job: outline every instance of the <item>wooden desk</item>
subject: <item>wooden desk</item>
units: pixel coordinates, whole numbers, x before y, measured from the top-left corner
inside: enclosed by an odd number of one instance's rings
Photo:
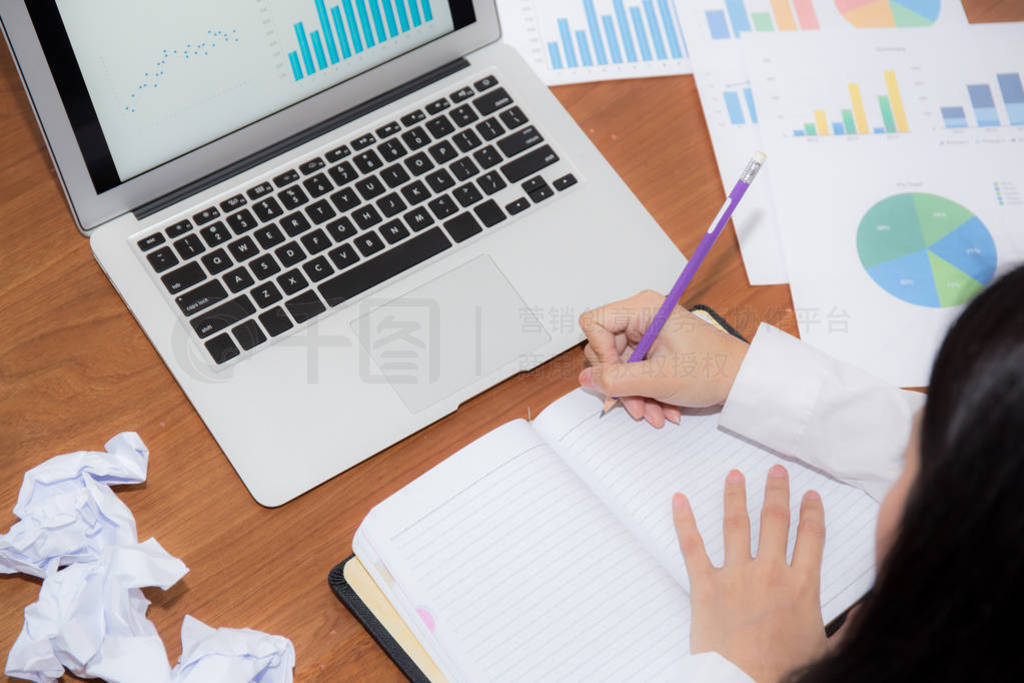
[[[535,413],[574,387],[584,359],[576,347],[533,371],[515,376],[463,405],[451,415],[283,507],[263,509],[249,494],[94,260],[87,241],[77,233],[7,50],[0,59],[0,440],[0,530],[16,521],[11,513],[24,471],[52,455],[83,449],[101,450],[106,440],[120,431],[137,430],[151,451],[147,483],[118,490],[135,515],[141,540],[152,536],[189,566],[191,572],[168,592],[146,589],[152,604],[148,614],[160,632],[173,664],[180,652],[179,628],[186,613],[214,626],[248,627],[289,637],[296,647],[298,680],[401,679],[401,675],[328,588],[325,577],[334,563],[349,555],[354,529],[373,505],[466,444],[504,422]],[[683,253],[690,254],[724,198],[693,80],[690,76],[558,87],[554,92]],[[686,297],[686,304],[704,303],[714,307],[748,336],[763,319],[795,334],[797,327],[787,286],[748,287],[733,231],[724,234]],[[19,575],[0,577],[0,656],[4,661],[22,626],[22,609],[36,600],[40,581]],[[1017,0],[972,0],[967,6],[972,22],[1024,19],[1024,9]]]

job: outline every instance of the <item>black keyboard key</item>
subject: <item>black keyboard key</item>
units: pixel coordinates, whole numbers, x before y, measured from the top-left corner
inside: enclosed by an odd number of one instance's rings
[[[303,185],[312,197],[319,197],[331,191],[333,187],[327,177],[324,173],[319,173],[303,181]]]
[[[218,249],[203,256],[201,260],[211,275],[216,275],[222,272],[231,266],[232,262],[230,258],[223,249]]]
[[[488,141],[492,140],[503,134],[505,130],[497,120],[498,119],[492,117],[483,121],[476,126],[476,129],[485,140]]]
[[[467,212],[461,214],[450,220],[444,223],[445,228],[449,234],[456,243],[461,242],[479,233],[483,230],[472,214]]]
[[[388,222],[379,228],[379,232],[389,244],[394,244],[409,236],[409,231],[400,220],[396,219]]]
[[[182,267],[172,271],[162,276],[161,279],[170,294],[174,294],[185,290],[204,280],[207,277],[197,262],[192,262]]]
[[[326,234],[322,230],[318,229],[303,236],[300,241],[306,249],[307,253],[311,255],[316,254],[330,247],[332,243]]]
[[[330,306],[336,306],[442,252],[450,247],[451,243],[439,228],[434,228],[415,237],[373,259],[349,269],[319,285],[318,290]]]
[[[190,321],[192,326],[200,338],[206,338],[238,323],[255,312],[255,307],[246,295],[242,295],[200,315]]]
[[[425,179],[435,193],[440,193],[454,186],[456,181],[446,170],[442,168],[427,175]]]
[[[206,342],[205,345],[209,353],[216,364],[222,364],[240,355],[240,352],[228,334],[224,333]]]
[[[376,233],[370,232],[361,235],[354,240],[355,245],[363,256],[370,256],[384,249],[384,243]]]
[[[430,171],[434,168],[434,164],[425,153],[420,152],[407,159],[405,163],[410,172],[417,176]]]
[[[491,227],[506,219],[506,215],[493,199],[488,201],[476,207],[474,211],[479,220],[487,227]]]
[[[228,287],[232,293],[237,293],[256,283],[249,271],[244,268],[237,268],[224,275],[224,280]]]
[[[294,269],[282,275],[277,278],[277,282],[286,295],[292,295],[304,289],[308,286],[308,282],[298,269]]]
[[[190,234],[174,242],[173,245],[178,253],[182,260],[186,260],[204,252],[206,248],[200,239],[198,235]]]
[[[272,197],[265,197],[252,205],[253,210],[261,222],[267,222],[283,214],[283,210],[278,202]]]
[[[495,147],[489,145],[473,153],[473,156],[477,163],[484,169],[490,168],[500,163],[503,159]]]
[[[515,183],[529,176],[558,161],[559,157],[547,144],[508,163],[501,167],[502,172],[510,182]]]
[[[430,143],[430,139],[425,130],[418,126],[409,130],[402,134],[402,138],[410,150],[416,150],[425,146]]]
[[[447,141],[443,141],[435,145],[431,146],[428,150],[430,154],[437,163],[443,165],[456,158],[458,154],[452,145]]]
[[[478,168],[470,158],[464,158],[456,161],[449,168],[458,181],[464,181],[476,175],[480,172]]]
[[[358,151],[366,148],[373,144],[376,140],[372,133],[367,133],[356,139],[352,144],[353,148]]]
[[[529,193],[530,199],[535,203],[539,203],[553,196],[555,192],[545,183],[543,186]]]
[[[348,156],[351,154],[351,150],[346,144],[329,151],[324,155],[328,163],[335,163]]]
[[[508,186],[500,174],[496,171],[492,171],[480,177],[477,182],[480,188],[488,195],[492,195]]]
[[[284,187],[299,180],[300,176],[298,172],[294,170],[289,170],[274,177],[273,180],[274,184],[279,188]]]
[[[543,141],[541,134],[531,125],[507,136],[497,142],[498,146],[507,157],[513,157]]]
[[[427,114],[434,115],[439,113],[451,106],[450,103],[445,97],[429,104],[425,107]]]
[[[305,162],[299,166],[299,169],[303,175],[309,175],[325,167],[325,163],[324,160],[318,157]]]
[[[452,193],[456,199],[464,208],[482,200],[483,196],[473,183],[467,183],[455,189]]]
[[[377,210],[372,205],[366,205],[352,212],[352,217],[361,229],[365,230],[379,223],[383,220]]]
[[[282,295],[276,286],[271,282],[266,282],[256,287],[251,291],[251,295],[261,309],[265,308],[276,303],[282,299]]]
[[[329,169],[328,173],[334,181],[339,187],[344,185],[356,179],[358,175],[350,162],[344,162]]]
[[[433,216],[424,208],[420,207],[406,213],[403,217],[406,223],[413,231],[418,232],[433,224],[434,220]]]
[[[429,191],[421,181],[417,181],[401,189],[401,193],[409,205],[416,205],[426,200],[430,195]]]
[[[257,240],[264,249],[269,249],[283,242],[285,238],[279,228],[272,224],[261,228],[254,233]]]
[[[498,80],[492,75],[488,75],[474,83],[474,87],[478,92],[482,92],[496,85]]]
[[[383,183],[375,177],[371,176],[359,181],[354,185],[364,199],[368,201],[384,193],[386,189]]]
[[[302,265],[302,267],[310,281],[315,283],[321,281],[335,272],[328,262],[327,259],[321,256]]]
[[[256,278],[260,280],[264,280],[280,272],[281,268],[271,254],[263,254],[250,262],[249,266]]]
[[[232,334],[242,348],[247,351],[266,341],[267,337],[257,323],[253,320],[249,320],[231,330]]]
[[[251,213],[247,208],[242,210],[228,216],[226,220],[229,225],[236,235],[240,235],[256,227],[258,223]]]
[[[390,188],[396,188],[410,180],[410,175],[401,164],[396,164],[384,169],[380,173],[381,177]]]
[[[353,188],[345,188],[333,194],[330,198],[339,211],[343,213],[351,210],[360,205],[361,201]]]
[[[406,155],[408,152],[399,140],[389,140],[378,147],[378,150],[385,161],[394,161]]]
[[[268,194],[273,192],[273,187],[269,182],[264,182],[247,190],[247,194],[250,200],[255,201],[263,197]]]
[[[226,299],[228,295],[222,284],[216,280],[212,280],[194,289],[176,297],[175,301],[181,310],[186,316],[190,316],[219,303]]]
[[[408,208],[406,204],[397,193],[391,193],[377,200],[376,204],[384,216],[389,218]]]
[[[304,232],[312,227],[310,222],[302,212],[295,212],[283,218],[279,221],[280,225],[290,237],[294,237]]]
[[[260,321],[269,334],[273,337],[279,336],[293,327],[294,325],[283,309],[280,307],[276,307],[258,316]]]
[[[257,255],[258,249],[256,245],[250,237],[244,237],[228,245],[228,249],[237,262],[241,262]]]
[[[200,230],[200,233],[208,246],[213,247],[218,245],[230,239],[231,234],[226,227],[223,222],[218,221]]]
[[[468,129],[458,132],[452,139],[458,147],[463,153],[467,153],[483,144],[474,131]]]
[[[220,202],[220,209],[226,213],[229,213],[245,205],[246,201],[245,196],[238,194]]]
[[[169,247],[164,247],[147,255],[147,259],[156,272],[160,273],[178,264],[179,261]]]
[[[359,261],[359,257],[355,250],[351,244],[345,244],[331,251],[328,255],[338,270],[342,270]]]
[[[461,102],[474,96],[475,93],[473,89],[467,86],[450,95],[450,99],[456,103]]]
[[[448,195],[444,195],[428,203],[431,210],[438,219],[443,219],[457,212],[458,208],[455,202]]]
[[[465,104],[452,110],[449,114],[454,122],[461,128],[469,125],[479,120],[479,118],[476,113],[468,104]]]
[[[542,176],[539,175],[522,182],[522,190],[528,194],[545,186],[546,182]]]
[[[278,248],[275,252],[278,259],[284,267],[289,267],[303,260],[305,255],[298,243],[293,241]]]
[[[357,168],[364,174],[370,173],[380,168],[384,164],[379,156],[372,150],[368,150],[356,156],[354,160]]]
[[[309,291],[286,302],[285,306],[299,325],[313,318],[326,310],[326,306],[321,301],[314,291]]]
[[[147,251],[165,242],[164,234],[160,233],[154,233],[138,241],[138,245],[143,251]]]
[[[512,104],[512,99],[504,88],[499,88],[473,100],[473,104],[480,113],[485,116],[489,115],[498,110]]]
[[[203,225],[212,221],[219,217],[221,215],[219,210],[215,207],[209,207],[192,216],[197,225]]]
[[[505,210],[511,215],[515,215],[524,211],[530,207],[530,202],[525,198],[521,197],[506,205]]]
[[[455,127],[448,118],[448,117],[442,114],[429,121],[426,125],[427,129],[435,139],[441,139],[446,137],[455,131]]]
[[[279,199],[286,210],[292,210],[308,202],[309,198],[300,186],[297,185],[287,188],[278,194]]]
[[[420,110],[416,110],[400,118],[400,121],[404,126],[409,127],[426,119],[426,114]]]
[[[308,217],[312,220],[314,224],[319,225],[335,217],[337,213],[326,200],[320,200],[306,207],[305,211]]]
[[[349,218],[342,216],[339,220],[333,221],[326,226],[327,230],[336,242],[341,242],[356,235],[359,232]]]
[[[573,174],[568,174],[557,179],[553,182],[554,188],[560,192],[565,190],[577,183],[577,180]]]
[[[520,107],[516,106],[508,110],[501,112],[499,115],[502,121],[509,130],[514,129],[528,122],[528,119]]]
[[[164,230],[168,238],[173,239],[186,233],[194,228],[190,220],[185,219],[169,226]]]
[[[396,122],[393,121],[376,129],[376,134],[379,139],[383,140],[397,133],[401,130],[401,126]]]

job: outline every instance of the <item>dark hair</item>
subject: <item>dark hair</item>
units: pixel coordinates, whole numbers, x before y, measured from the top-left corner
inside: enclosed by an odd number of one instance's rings
[[[951,681],[1024,680],[1020,619],[1024,619],[1024,269],[1018,268],[999,280],[973,300],[947,334],[934,364],[921,430],[920,472],[910,489],[900,525],[891,548],[879,569],[876,585],[852,618],[833,653],[790,676],[790,681]]]

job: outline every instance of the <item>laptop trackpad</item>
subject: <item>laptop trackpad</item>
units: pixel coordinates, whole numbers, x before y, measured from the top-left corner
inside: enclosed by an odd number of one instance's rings
[[[361,308],[371,311],[353,321],[351,325],[361,344],[360,371],[363,381],[390,383],[411,412],[419,412],[511,362],[526,358],[530,352],[551,340],[547,331],[489,256],[481,256],[393,300],[369,299],[360,303]]]

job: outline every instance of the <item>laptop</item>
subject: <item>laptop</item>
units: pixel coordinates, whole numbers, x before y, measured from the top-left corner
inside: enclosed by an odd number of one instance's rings
[[[576,319],[586,309],[650,288],[667,290],[685,259],[520,56],[502,42],[493,0],[183,0],[173,3],[139,3],[122,0],[5,0],[0,7],[1,23],[79,230],[88,236],[96,259],[255,499],[267,507],[284,503],[456,410],[462,402],[518,372],[529,370],[583,340]]]

